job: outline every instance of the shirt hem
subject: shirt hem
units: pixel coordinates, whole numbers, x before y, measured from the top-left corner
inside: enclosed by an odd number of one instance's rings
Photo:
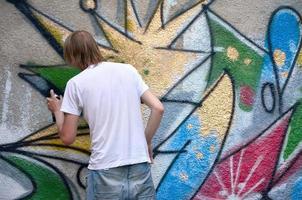
[[[144,158],[135,159],[119,160],[114,162],[102,164],[89,164],[88,167],[89,170],[98,170],[112,168],[127,165],[136,164],[146,162],[151,163],[151,161],[149,157],[142,157]]]

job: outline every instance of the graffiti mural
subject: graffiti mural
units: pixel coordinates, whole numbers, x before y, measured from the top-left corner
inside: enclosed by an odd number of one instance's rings
[[[302,104],[302,62],[301,43],[302,32],[301,15],[292,7],[282,6],[272,11],[268,24],[264,45],[260,45],[237,29],[235,24],[231,24],[212,8],[217,1],[196,0],[186,1],[161,0],[153,1],[123,0],[116,1],[115,7],[105,6],[102,0],[79,0],[77,12],[82,12],[89,17],[100,50],[107,61],[129,63],[136,67],[146,82],[166,106],[163,121],[153,140],[154,163],[152,169],[158,199],[196,199],[208,200],[271,199],[275,200],[294,199],[302,199]],[[19,140],[8,143],[0,143],[0,174],[9,179],[19,191],[9,196],[0,190],[0,195],[8,199],[85,199],[85,176],[90,152],[89,127],[83,119],[78,128],[78,133],[75,143],[67,147],[59,140],[55,124],[48,124],[43,128]],[[66,36],[75,30],[65,21],[35,6],[35,1],[25,0],[8,0],[18,11],[63,59],[62,45]],[[54,89],[57,94],[64,94],[64,89],[68,79],[81,72],[66,63],[42,65],[24,60],[19,66],[24,70],[17,75],[44,97],[48,96],[49,90]],[[107,9],[116,11],[115,19],[105,14]],[[143,113],[149,113],[146,107],[142,106]]]

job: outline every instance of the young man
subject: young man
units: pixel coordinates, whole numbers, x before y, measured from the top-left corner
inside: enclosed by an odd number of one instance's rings
[[[75,31],[66,40],[64,46],[64,57],[66,62],[81,69],[81,73],[69,80],[65,88],[64,99],[60,98],[51,90],[48,100],[48,107],[54,114],[58,128],[60,137],[64,144],[69,145],[74,142],[76,135],[79,116],[83,113],[84,118],[89,123],[91,142],[91,154],[88,167],[89,171],[87,178],[87,199],[155,199],[155,191],[151,175],[150,164],[152,161],[152,152],[151,141],[160,123],[164,109],[162,103],[150,91],[135,68],[128,64],[108,62],[102,62],[102,57],[95,41],[91,35],[85,31]],[[151,108],[151,113],[146,127],[144,130],[140,107],[141,101]]]

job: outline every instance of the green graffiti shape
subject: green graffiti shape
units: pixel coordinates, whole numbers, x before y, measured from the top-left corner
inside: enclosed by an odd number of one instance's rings
[[[57,66],[45,67],[38,67],[34,66],[36,67],[29,67],[29,71],[30,70],[41,76],[43,78],[47,80],[57,87],[57,88],[63,92],[65,88],[67,81],[71,78],[81,72],[80,71],[80,70],[74,67],[66,66],[61,66],[55,67]]]
[[[211,29],[213,40],[213,44],[215,48],[221,48],[222,50],[215,53],[213,60],[213,65],[211,74],[209,78],[209,82],[208,86],[212,85],[222,72],[224,68],[228,69],[234,79],[236,89],[241,86],[249,86],[255,92],[259,83],[261,72],[262,60],[263,60],[261,56],[248,46],[242,42],[230,31],[229,31],[221,25],[214,21],[210,19],[209,24]],[[233,55],[235,59],[230,59],[227,54],[227,48],[235,49],[235,55]],[[239,105],[243,110],[248,111],[252,110],[252,106],[250,107],[240,103]]]
[[[63,200],[70,199],[70,196],[68,192],[68,189],[64,183],[59,175],[54,171],[49,169],[41,164],[38,164],[38,162],[32,162],[27,159],[16,156],[8,155],[4,157],[13,163],[21,170],[31,177],[32,181],[36,184],[36,189],[32,195],[25,199],[35,200],[46,199],[50,199]]]
[[[289,157],[295,150],[298,146],[299,144],[302,140],[302,133],[301,135],[302,127],[302,108],[301,101],[300,99],[300,103],[292,117],[289,129],[288,141],[284,151],[283,157],[284,159],[288,159]]]

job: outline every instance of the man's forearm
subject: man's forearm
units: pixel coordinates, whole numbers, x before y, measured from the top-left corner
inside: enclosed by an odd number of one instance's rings
[[[60,134],[61,133],[64,121],[64,113],[61,111],[57,111],[53,113],[55,114],[54,115],[56,119],[56,124],[58,128],[59,136]]]
[[[151,110],[151,113],[145,129],[145,136],[148,144],[150,147],[152,138],[153,137],[160,124],[164,111],[164,107],[160,100],[148,90],[146,91],[145,91],[141,97],[142,102],[146,104]]]
[[[148,144],[151,144],[151,141],[154,135],[160,124],[162,116],[163,116],[163,110],[161,110],[151,109],[151,113],[145,129],[145,133],[146,139]]]
[[[70,114],[67,114],[60,111],[54,112],[54,114],[56,119],[56,123],[58,130],[58,134],[61,140],[65,145],[69,145],[73,143],[75,140],[77,132],[77,129],[79,116]]]

